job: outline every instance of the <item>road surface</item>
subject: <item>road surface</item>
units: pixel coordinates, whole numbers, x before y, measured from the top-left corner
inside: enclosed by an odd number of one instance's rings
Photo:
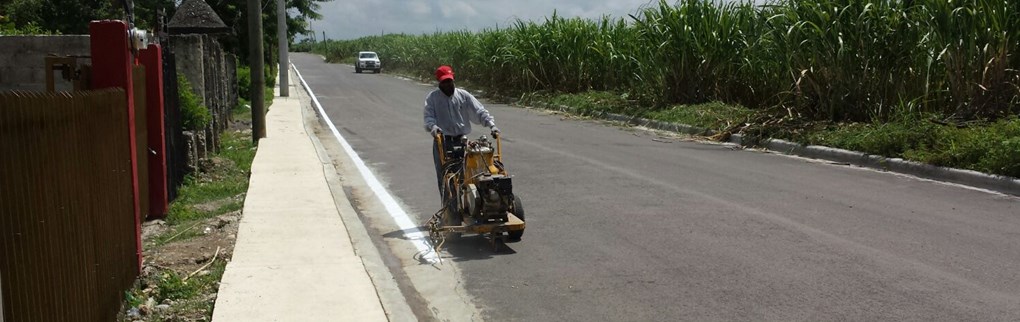
[[[509,249],[495,254],[482,239],[470,238],[449,245],[444,255],[455,268],[463,295],[480,313],[473,318],[504,321],[847,320],[987,321],[1020,320],[1020,203],[1017,198],[905,176],[713,144],[706,144],[636,129],[537,110],[486,103],[504,134],[504,157],[526,209],[528,225],[522,242],[509,244]],[[325,64],[318,55],[294,54],[291,58],[345,138],[417,221],[424,220],[439,208],[429,137],[422,127],[423,98],[433,87],[389,75],[357,74],[349,65]],[[382,248],[397,248],[404,242],[384,215],[362,214]],[[407,251],[389,250],[391,269],[413,281],[420,271]],[[424,308],[441,301],[442,293],[405,286],[404,294]],[[422,319],[455,320],[436,308],[418,314]],[[475,135],[488,132],[479,125]]]

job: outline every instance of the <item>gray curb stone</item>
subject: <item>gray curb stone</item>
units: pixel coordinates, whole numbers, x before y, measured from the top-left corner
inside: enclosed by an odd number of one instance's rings
[[[891,172],[911,175],[922,178],[959,184],[1020,196],[1020,179],[1006,176],[993,175],[975,171],[941,167],[897,158],[890,158],[823,146],[801,144],[778,139],[767,139],[764,145],[765,149],[786,154],[847,164]],[[593,117],[661,130],[687,134],[708,136],[716,134],[715,131],[683,124],[658,121],[612,113],[596,113]],[[554,106],[542,103],[539,107],[566,112],[574,112],[577,110],[561,105]],[[732,134],[729,138],[730,143],[745,146],[742,134]]]

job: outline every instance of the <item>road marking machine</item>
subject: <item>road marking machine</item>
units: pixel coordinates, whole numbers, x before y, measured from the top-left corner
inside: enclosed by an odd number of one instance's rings
[[[476,234],[486,236],[495,250],[508,241],[520,241],[525,228],[525,217],[521,199],[513,194],[511,179],[502,162],[501,138],[497,132],[491,141],[483,135],[477,140],[468,140],[466,136],[449,151],[443,152],[443,138],[441,134],[435,136],[436,143],[440,150],[439,154],[442,173],[441,191],[443,198],[443,208],[434,214],[426,223],[430,241],[437,253],[448,239],[458,238],[463,234]]]

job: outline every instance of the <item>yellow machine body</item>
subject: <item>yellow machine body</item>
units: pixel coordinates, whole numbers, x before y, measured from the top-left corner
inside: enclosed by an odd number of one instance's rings
[[[458,170],[446,172],[443,179],[446,185],[444,201],[445,207],[434,215],[427,224],[430,232],[430,238],[437,249],[443,244],[450,233],[465,233],[488,234],[491,242],[504,241],[509,237],[518,240],[526,227],[519,197],[513,195],[509,176],[501,160],[501,136],[495,135],[492,142],[483,137],[478,140],[465,141],[462,149],[456,157]],[[449,157],[444,153],[440,153],[440,163],[446,167]],[[438,134],[435,138],[437,146],[443,147],[443,136]],[[450,203],[446,201],[455,199],[459,201]]]

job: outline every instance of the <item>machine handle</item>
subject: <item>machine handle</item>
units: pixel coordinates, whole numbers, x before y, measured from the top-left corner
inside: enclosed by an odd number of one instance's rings
[[[446,159],[445,150],[443,144],[443,140],[442,136],[443,136],[441,132],[437,132],[438,133],[434,136],[437,152],[439,154],[440,164],[441,166],[445,165],[445,157]]]
[[[498,132],[493,134],[493,136],[496,142],[496,151],[495,158],[500,162],[502,162],[501,153],[501,133]]]

